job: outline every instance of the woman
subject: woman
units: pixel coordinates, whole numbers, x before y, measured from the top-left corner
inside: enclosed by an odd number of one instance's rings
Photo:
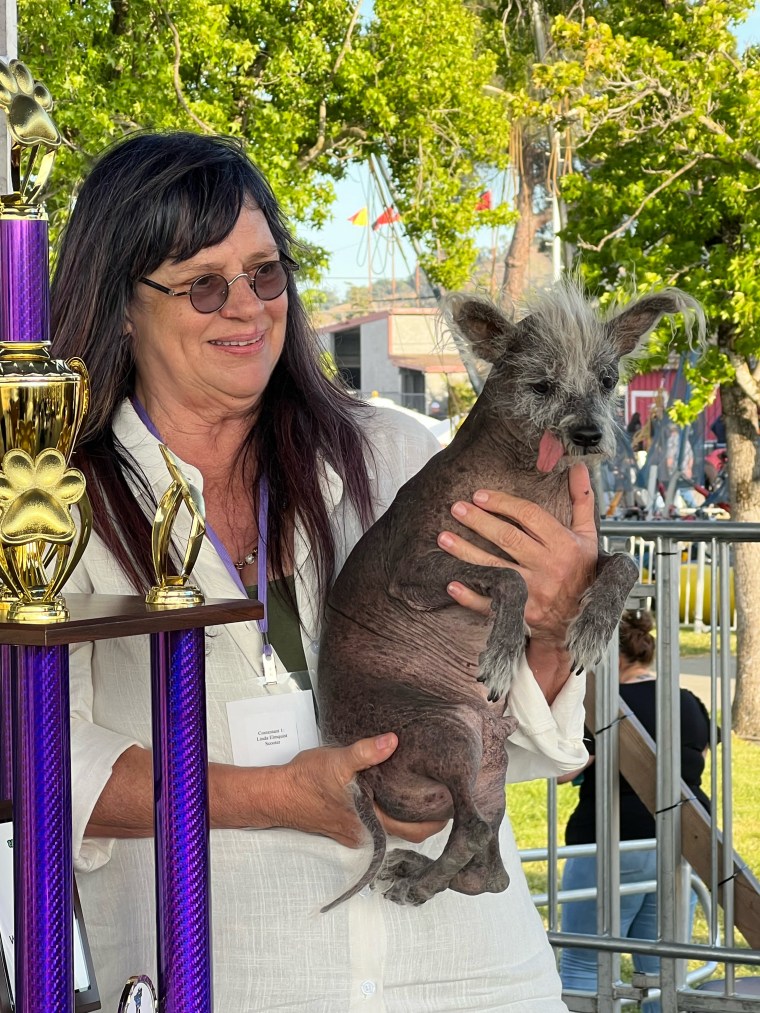
[[[295,289],[290,237],[266,181],[232,140],[187,134],[133,135],[102,156],[83,185],[62,243],[52,289],[55,355],[82,355],[92,378],[92,406],[75,462],[86,473],[96,518],[94,534],[69,589],[91,593],[142,593],[152,582],[149,522],[169,479],[158,449],[158,437],[172,449],[189,479],[203,491],[209,528],[192,577],[208,597],[241,597],[255,584],[260,482],[269,483],[266,525],[268,594],[279,601],[280,624],[270,632],[285,689],[313,680],[322,607],[331,579],[364,529],[435,449],[426,432],[397,413],[368,409],[327,381],[318,368],[318,347]],[[393,731],[346,748],[313,748],[274,768],[235,764],[230,727],[242,709],[281,689],[262,679],[262,638],[254,623],[207,631],[207,686],[215,1007],[218,1013],[270,1010],[348,1011],[371,998],[377,1010],[410,1011],[469,1009],[564,1010],[550,951],[525,886],[508,825],[502,847],[514,881],[506,895],[465,898],[450,892],[420,909],[399,908],[376,895],[355,898],[324,917],[316,909],[343,889],[364,836],[346,792],[354,773],[389,757],[398,742]],[[145,637],[75,647],[71,656],[74,848],[79,885],[104,1008],[114,1009],[123,980],[154,965],[149,658]],[[572,531],[524,502],[496,494],[490,514],[469,503],[456,505],[470,530],[508,549],[529,584],[528,618],[533,634],[515,712],[524,727],[510,769],[528,777],[570,769],[582,763],[582,679],[570,678],[563,636],[593,571],[597,550],[588,474],[582,466],[569,472],[575,508]],[[440,852],[440,825],[400,825],[385,818],[386,829]],[[444,531],[439,544],[458,557],[485,563],[491,555]],[[449,591],[458,604],[487,613],[489,602],[457,583]]]
[[[652,737],[656,738],[655,677],[651,667],[655,652],[652,614],[647,611],[630,611],[623,614],[619,630],[619,671],[620,695]],[[681,754],[681,775],[701,803],[709,810],[709,800],[700,787],[710,732],[709,716],[700,699],[683,687],[680,692]],[[565,842],[569,845],[593,843],[596,839],[595,774],[592,757],[580,776],[580,798],[566,826]],[[621,935],[630,938],[657,939],[656,893],[621,894],[620,903]],[[625,779],[620,777],[620,840],[646,839],[655,837],[655,820]],[[561,955],[561,976],[564,988],[595,992],[597,984],[597,955],[595,950],[566,948]],[[620,884],[656,880],[656,851],[620,851]],[[562,931],[570,933],[595,934],[597,930],[596,901],[574,901],[563,904]],[[596,861],[594,857],[577,857],[566,860],[562,882],[562,890],[596,887]],[[635,970],[651,974],[659,973],[659,959],[649,955],[633,954]],[[644,1002],[645,1013],[660,1013],[659,1001]],[[692,893],[691,912],[692,918],[697,896]],[[558,779],[569,780],[572,774]]]

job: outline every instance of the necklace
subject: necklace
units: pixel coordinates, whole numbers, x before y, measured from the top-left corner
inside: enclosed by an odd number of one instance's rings
[[[254,548],[240,560],[233,563],[234,567],[240,572],[245,566],[250,565],[256,561],[258,554],[258,548]]]

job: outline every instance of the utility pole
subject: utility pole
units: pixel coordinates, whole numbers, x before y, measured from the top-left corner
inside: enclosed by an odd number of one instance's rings
[[[452,337],[474,391],[478,396],[481,392],[484,384],[484,378],[479,372],[469,344],[453,329]],[[382,188],[377,174],[378,170],[390,197],[389,205],[398,208],[398,202],[394,192],[392,182],[380,157],[374,160],[370,156],[369,163],[370,170],[382,194]],[[419,263],[422,251],[416,238],[409,235],[405,232]],[[428,278],[435,298],[439,306],[443,298],[443,293],[438,285]],[[403,219],[400,226],[403,230]]]

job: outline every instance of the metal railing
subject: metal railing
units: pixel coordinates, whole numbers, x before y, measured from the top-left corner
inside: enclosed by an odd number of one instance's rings
[[[611,733],[596,736],[597,936],[569,935],[559,929],[559,865],[566,853],[558,844],[556,781],[549,781],[546,856],[548,860],[546,896],[533,897],[545,904],[549,938],[556,949],[566,946],[595,949],[598,954],[598,986],[596,994],[572,992],[564,996],[570,1010],[580,1013],[616,1013],[632,1001],[655,995],[648,990],[657,986],[662,1013],[760,1011],[760,996],[742,995],[737,965],[760,965],[760,952],[742,948],[735,926],[734,816],[732,802],[732,771],[730,633],[732,622],[729,588],[731,546],[738,542],[760,542],[760,524],[700,521],[604,522],[601,531],[611,551],[648,544],[647,582],[635,586],[628,607],[653,607],[656,619],[656,733],[656,819],[658,940],[646,941],[621,937],[620,927],[618,675],[617,651],[611,649],[596,674],[595,728]],[[704,546],[705,580],[709,580],[709,627],[712,635],[709,659],[709,697],[712,818],[709,832],[710,876],[706,878],[708,943],[695,943],[688,940],[690,869],[681,853],[681,751],[679,664],[680,569],[683,546]],[[648,953],[660,957],[660,977],[636,975],[630,983],[621,982],[621,953]],[[725,982],[722,994],[699,991],[687,971],[688,959],[721,967]],[[718,749],[718,714],[723,731]],[[711,900],[721,892],[722,908]],[[722,857],[718,841],[722,832]]]

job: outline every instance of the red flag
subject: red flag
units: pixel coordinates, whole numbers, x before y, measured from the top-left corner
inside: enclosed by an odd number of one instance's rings
[[[379,226],[392,223],[400,220],[401,216],[392,206],[388,206],[372,224],[372,229],[376,230]]]
[[[475,207],[475,211],[478,212],[487,210],[491,210],[492,204],[492,195],[490,190],[486,190],[479,195],[477,203]]]

